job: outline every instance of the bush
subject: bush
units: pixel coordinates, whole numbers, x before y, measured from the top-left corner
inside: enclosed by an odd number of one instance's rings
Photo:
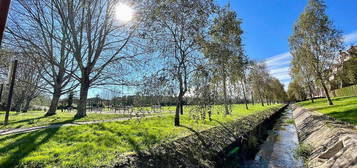
[[[313,147],[309,144],[300,144],[298,148],[295,150],[294,157],[296,158],[300,158],[305,162],[307,161],[310,156],[311,156],[313,151]]]
[[[353,86],[346,87],[332,91],[332,95],[334,95],[336,97],[342,97],[353,96],[357,96],[357,85],[351,85]]]

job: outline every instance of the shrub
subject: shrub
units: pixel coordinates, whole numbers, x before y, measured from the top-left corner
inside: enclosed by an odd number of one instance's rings
[[[313,151],[313,147],[309,144],[305,144],[303,143],[301,144],[300,144],[298,148],[295,150],[294,157],[296,158],[300,158],[305,162],[307,161],[310,156],[311,156]]]
[[[353,86],[345,87],[340,89],[334,90],[332,91],[332,95],[336,96],[337,97],[342,97],[353,96],[357,96],[357,85],[351,85]]]

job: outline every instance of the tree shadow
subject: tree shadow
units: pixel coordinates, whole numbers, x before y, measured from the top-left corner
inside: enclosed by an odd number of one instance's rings
[[[154,145],[159,143],[160,141],[158,137],[152,134],[148,133],[148,131],[146,131],[141,135],[143,138],[144,139],[140,142],[137,141],[129,135],[124,135],[126,136],[126,140],[130,146],[132,150],[139,154],[139,155],[142,154],[143,149],[145,148],[150,150],[153,146]]]
[[[9,153],[11,154],[0,164],[0,167],[14,167],[18,166],[21,160],[37,149],[43,144],[49,141],[52,136],[56,134],[56,133],[61,127],[59,126],[57,127],[49,128],[42,130],[29,133],[28,132],[25,136],[21,136],[25,134],[16,134],[7,136],[1,139],[2,141],[5,140],[9,140],[14,138],[18,138],[13,142],[1,148],[0,149],[0,153],[6,154]],[[75,121],[75,119],[70,119],[72,120],[68,120],[61,122],[63,123],[50,124],[50,126],[61,124],[66,124],[66,123]],[[45,165],[32,165],[35,167],[42,167]]]
[[[329,105],[331,106],[327,106],[321,107],[311,108],[311,110],[319,111],[320,110],[333,109],[347,106],[345,105]]]
[[[192,132],[198,139],[199,140],[201,141],[204,146],[209,147],[210,145],[206,143],[205,139],[206,139],[201,133],[197,131],[192,128],[187,126],[182,125],[179,127],[185,128]]]
[[[332,117],[338,120],[346,122],[357,125],[357,109],[352,109],[350,110],[349,110],[341,112],[334,112],[327,114],[323,115],[325,116]]]
[[[37,119],[47,118],[43,116],[40,117],[32,118],[16,121],[12,122],[9,122],[9,124],[13,124],[22,123],[29,122],[33,120],[39,120]]]
[[[226,133],[228,133],[233,137],[236,139],[237,139],[240,137],[238,136],[235,134],[234,135],[234,130],[231,128],[229,128],[229,124],[225,124],[217,120],[213,119],[211,120],[215,122],[217,122],[221,127],[222,125],[222,129],[223,127],[225,131],[226,129]]]

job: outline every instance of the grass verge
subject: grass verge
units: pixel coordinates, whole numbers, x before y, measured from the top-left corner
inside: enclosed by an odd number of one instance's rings
[[[29,133],[9,135],[0,137],[0,167],[12,167],[16,166],[23,167],[97,167],[103,165],[112,163],[116,157],[125,152],[133,152],[147,148],[155,144],[173,140],[177,138],[192,134],[190,130],[184,127],[173,127],[174,115],[166,115],[152,118],[144,118],[140,120],[135,119],[127,121],[117,122],[109,122],[85,125],[47,129]],[[245,110],[244,105],[234,105],[232,115],[224,117],[221,113],[215,112],[212,117],[215,121],[203,121],[192,120],[187,112],[181,116],[181,124],[197,131],[204,130],[219,125],[216,121],[227,122],[273,107],[280,107],[281,105],[268,106],[262,107],[258,105],[251,106],[249,110]],[[216,111],[222,107],[215,107]]]
[[[7,125],[3,125],[2,126],[3,122],[0,123],[0,129],[6,129],[25,128],[39,126],[55,124],[61,124],[70,123],[74,121],[73,118],[75,114],[76,113],[64,112],[58,112],[56,115],[47,117],[44,116],[45,112],[35,111],[31,111],[26,113],[18,112],[10,112],[9,120],[9,124]],[[86,117],[76,120],[76,122],[94,121],[101,120],[106,120],[117,119],[122,118],[130,116],[126,114],[97,114],[91,113],[86,115]],[[4,121],[5,112],[0,112],[0,121]]]
[[[324,114],[342,121],[348,122],[352,124],[357,124],[357,97],[339,97],[331,99],[333,100],[334,105],[328,105],[326,99],[316,99],[314,104],[310,101],[306,101],[297,103],[299,105],[306,108],[317,111]]]

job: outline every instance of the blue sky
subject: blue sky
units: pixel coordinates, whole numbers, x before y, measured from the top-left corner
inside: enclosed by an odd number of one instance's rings
[[[272,75],[280,80],[284,83],[286,90],[290,80],[289,67],[291,56],[289,53],[288,39],[291,34],[293,25],[303,10],[308,1],[306,0],[230,0],[231,7],[243,21],[242,27],[244,31],[244,41],[246,52],[251,59],[258,61],[265,61]],[[355,19],[357,15],[357,0],[326,0],[327,10],[328,15],[338,29],[342,31],[345,36],[346,45],[357,44],[357,19]],[[102,89],[91,89],[90,98],[102,93]],[[227,4],[229,0],[215,0],[219,5],[223,6]],[[133,91],[125,89],[128,95]]]
[[[246,52],[250,58],[259,61],[265,61],[273,76],[277,77],[279,79],[287,86],[290,80],[289,71],[289,67],[291,56],[289,53],[288,39],[291,34],[293,25],[303,10],[308,1],[306,0],[230,0],[231,7],[238,15],[243,21],[242,27],[244,31],[244,41]],[[346,45],[357,44],[357,0],[326,0],[327,10],[327,14],[334,23],[337,29],[341,30],[345,38]],[[225,5],[229,0],[217,0],[218,4]]]

